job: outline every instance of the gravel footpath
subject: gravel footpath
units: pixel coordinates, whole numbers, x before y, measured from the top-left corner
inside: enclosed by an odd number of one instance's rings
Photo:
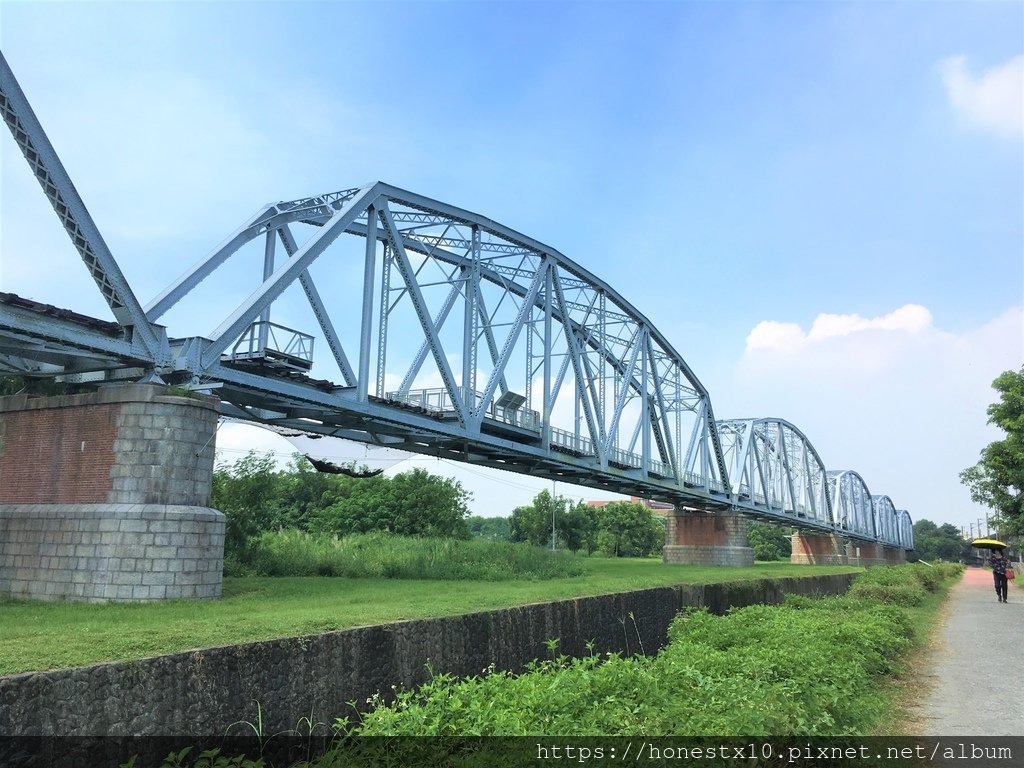
[[[924,727],[922,735],[1024,736],[1024,591],[1018,585],[1022,577],[1010,582],[1007,604],[997,602],[991,572],[980,568],[968,568],[962,580],[951,590],[945,622],[937,635],[937,642],[929,665],[933,676],[924,682],[918,715]]]

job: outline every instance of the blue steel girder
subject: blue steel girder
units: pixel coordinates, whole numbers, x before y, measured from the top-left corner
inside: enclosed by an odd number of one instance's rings
[[[718,428],[726,458],[732,493],[739,502],[789,517],[796,523],[805,520],[836,528],[836,522],[828,492],[827,474],[823,462],[811,443],[795,426],[781,419],[764,418],[719,421]]]
[[[731,508],[762,519],[912,549],[911,517],[884,496],[871,496],[862,478],[853,471],[827,472],[810,442],[795,426],[779,419],[715,420],[709,394],[679,354],[634,306],[585,269],[549,247],[480,215],[381,183],[263,206],[226,240],[142,308],[125,279],[8,66],[0,54],[0,113],[117,321],[110,323],[0,293],[0,371],[91,382],[166,378],[219,392],[227,415],[277,428],[329,435],[487,465],[707,510]],[[262,237],[262,270],[255,277],[232,266],[229,276],[232,285],[251,280],[251,293],[207,335],[169,339],[159,318],[194,299],[197,287]],[[287,299],[294,285],[300,286],[331,355],[326,363],[312,359],[314,335],[273,322],[270,315],[292,310]],[[315,274],[329,252],[332,263],[362,265],[362,283],[318,284]],[[275,240],[281,239],[287,256],[278,263]],[[344,344],[358,346],[355,369]],[[461,300],[461,322],[449,320]],[[343,383],[312,377],[325,372]],[[292,227],[309,235],[300,244]],[[361,241],[354,254],[343,243]],[[337,329],[359,329],[357,338]]]
[[[856,472],[849,470],[830,470],[827,474],[829,495],[837,525],[842,530],[852,532],[873,538],[876,536],[872,500],[872,496],[863,478]]]
[[[914,549],[914,536],[912,519],[907,510],[897,510],[897,539],[899,546],[905,550],[909,551]]]
[[[188,297],[194,289],[248,243],[274,229],[282,233],[289,255],[204,343],[197,369],[194,356],[181,362],[181,372],[204,379],[248,323],[269,317],[269,308],[299,276],[347,386],[355,385],[356,397],[394,397],[409,404],[426,404],[431,388],[444,390],[436,407],[456,418],[469,435],[477,435],[498,397],[514,392],[544,401],[544,413],[520,414],[561,449],[591,458],[596,464],[655,474],[707,490],[723,491],[727,482],[708,394],[682,359],[640,313],[594,276],[552,249],[475,214],[380,183],[314,198],[266,206],[146,307],[154,320]],[[328,330],[341,325],[327,315],[343,299],[335,294],[329,307],[319,297],[311,267],[343,232],[365,239],[366,261],[362,294],[363,328],[359,341],[360,371],[352,371],[342,340]],[[305,223],[318,230],[303,247],[292,238],[292,227]],[[399,386],[386,388],[384,381],[402,362]],[[377,357],[377,385],[366,380],[372,357]],[[379,288],[376,326],[366,297],[374,295]],[[465,308],[461,323],[447,322],[460,302]],[[571,371],[574,386],[562,391],[566,371]],[[414,335],[419,338],[415,352],[403,348]],[[543,367],[526,355],[527,348],[545,360]],[[485,383],[481,392],[472,384],[478,374]],[[681,446],[697,446],[684,456],[676,453]],[[577,418],[565,419],[570,406]],[[449,361],[462,358],[461,368]]]
[[[877,540],[893,547],[899,544],[898,523],[898,515],[892,500],[887,495],[876,495],[871,498]]]
[[[162,372],[170,362],[168,340],[162,328],[149,321],[43,129],[2,53],[0,53],[0,111],[19,148],[117,322],[122,328],[122,338],[131,339],[132,347],[143,351],[136,359],[143,359],[148,369]]]

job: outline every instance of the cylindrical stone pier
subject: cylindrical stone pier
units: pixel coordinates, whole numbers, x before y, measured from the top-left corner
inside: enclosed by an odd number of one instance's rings
[[[752,566],[754,562],[753,552],[747,540],[747,520],[740,514],[728,511],[709,513],[697,511],[679,511],[668,515],[666,545],[663,549],[663,559],[665,563],[682,564],[737,566]]]
[[[91,394],[48,397],[0,397],[0,595],[49,600],[108,601],[143,601],[178,598],[213,598],[221,595],[224,533],[224,516],[209,507],[219,405],[216,398],[197,395],[179,396],[158,385],[129,384],[105,387]]]

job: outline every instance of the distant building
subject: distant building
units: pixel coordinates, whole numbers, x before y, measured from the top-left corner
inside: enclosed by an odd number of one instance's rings
[[[657,515],[665,517],[675,509],[674,505],[667,503],[631,496],[629,500],[633,503],[639,503],[651,510]],[[613,501],[609,500],[591,500],[586,502],[587,505],[593,507],[602,507],[607,505]]]

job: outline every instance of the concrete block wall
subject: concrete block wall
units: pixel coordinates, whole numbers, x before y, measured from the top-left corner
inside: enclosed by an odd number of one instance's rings
[[[663,550],[663,561],[667,563],[703,565],[750,566],[754,564],[753,552],[747,540],[748,521],[738,513],[730,512],[705,513],[694,512],[669,513],[666,539],[667,543]]]
[[[13,597],[47,600],[67,599],[86,602],[117,601],[142,602],[175,598],[216,598],[221,596],[224,535],[224,516],[210,508],[169,505],[87,504],[67,505],[40,504],[36,505],[0,505],[0,594]]]
[[[209,508],[219,404],[215,397],[171,395],[163,386],[132,384],[106,387],[89,394],[35,398],[20,396],[0,398],[0,595],[40,599],[143,601],[177,598],[212,598],[221,595],[224,530],[224,516]]]

